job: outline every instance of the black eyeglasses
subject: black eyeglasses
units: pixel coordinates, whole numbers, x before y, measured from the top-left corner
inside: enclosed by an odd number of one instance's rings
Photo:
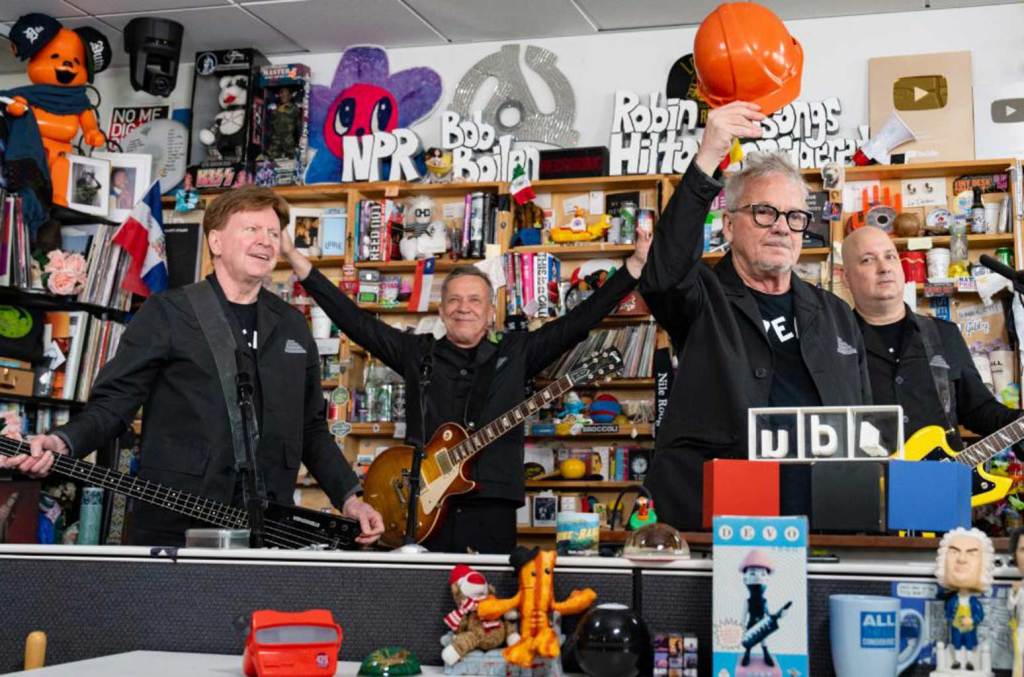
[[[733,211],[750,211],[756,224],[766,228],[775,225],[781,213],[785,215],[787,225],[792,232],[802,232],[808,229],[813,213],[803,210],[792,210],[784,212],[769,204],[763,203],[754,203],[742,206]]]

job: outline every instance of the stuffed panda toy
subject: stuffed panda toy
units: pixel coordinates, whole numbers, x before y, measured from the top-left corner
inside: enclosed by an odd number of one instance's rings
[[[221,110],[214,118],[213,124],[208,128],[200,131],[200,140],[207,148],[210,159],[241,160],[243,152],[246,111],[249,81],[246,75],[239,74],[220,77],[218,101]]]

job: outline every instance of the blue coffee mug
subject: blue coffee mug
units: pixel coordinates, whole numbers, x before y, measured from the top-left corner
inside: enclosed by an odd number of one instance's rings
[[[911,609],[901,609],[899,598],[868,595],[840,594],[829,597],[830,622],[830,639],[833,664],[837,677],[859,677],[865,675],[881,677],[894,677],[914,663],[923,648],[920,632],[901,652],[900,629],[905,622],[916,623],[922,628],[924,620],[920,613]]]

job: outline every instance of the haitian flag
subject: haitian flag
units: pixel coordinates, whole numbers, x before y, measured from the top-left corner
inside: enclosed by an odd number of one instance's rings
[[[130,216],[124,221],[113,238],[113,242],[121,247],[130,257],[130,262],[121,285],[123,289],[142,296],[147,296],[165,290],[168,285],[168,277],[164,233],[162,227],[162,209],[159,182],[154,182],[141,202],[135,205]]]

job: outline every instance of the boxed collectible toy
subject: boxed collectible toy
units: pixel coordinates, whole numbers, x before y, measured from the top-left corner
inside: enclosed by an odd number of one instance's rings
[[[258,50],[246,48],[200,52],[196,56],[192,96],[192,132],[189,156],[189,177],[194,188],[223,188],[251,183],[256,157],[259,151],[258,138],[254,133],[252,95],[258,84],[261,66],[268,64],[267,59]]]
[[[253,102],[254,128],[259,145],[256,167],[255,183],[267,186],[301,184],[307,159],[310,82],[310,68],[302,63],[262,66],[256,95]]]
[[[713,601],[712,637],[713,649],[713,674],[717,677],[777,677],[808,674],[807,587],[806,553],[807,547],[807,520],[803,517],[729,517],[714,518]]]

